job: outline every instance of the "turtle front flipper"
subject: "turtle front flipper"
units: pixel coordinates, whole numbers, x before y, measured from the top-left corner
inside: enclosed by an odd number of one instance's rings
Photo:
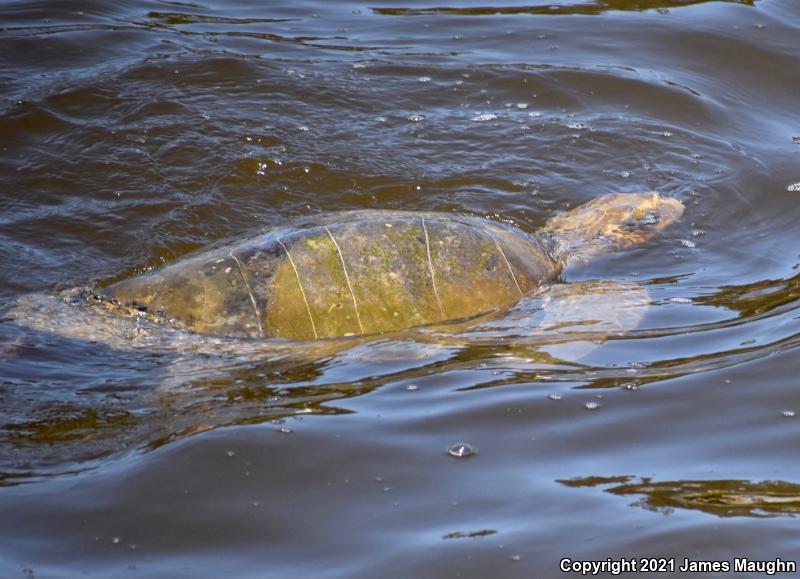
[[[556,284],[548,287],[534,297],[541,302],[542,319],[536,331],[539,337],[547,337],[547,344],[541,348],[553,357],[570,362],[581,361],[610,338],[618,338],[639,327],[652,301],[650,295],[641,285],[631,282],[624,283],[601,280],[595,280],[565,284]]]
[[[662,196],[655,192],[633,194],[610,194],[595,199],[564,213],[553,216],[545,223],[544,233],[552,236],[554,243],[554,255],[559,260],[565,260],[571,257],[588,257],[612,251],[619,251],[646,242],[677,220],[683,214],[684,206],[679,200]]]
[[[616,282],[604,280],[593,280],[573,283],[559,283],[545,286],[522,299],[515,307],[504,313],[493,312],[476,319],[417,329],[413,335],[416,340],[434,342],[438,345],[454,348],[480,348],[483,356],[491,351],[507,360],[511,358],[549,364],[584,364],[587,356],[600,348],[609,340],[624,338],[639,327],[653,301],[645,288],[635,282]]]

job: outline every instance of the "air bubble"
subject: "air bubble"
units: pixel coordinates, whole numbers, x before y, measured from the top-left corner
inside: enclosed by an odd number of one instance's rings
[[[458,443],[451,446],[447,449],[447,454],[456,458],[468,458],[473,456],[477,453],[477,449],[469,444],[465,443]]]
[[[784,410],[781,414],[785,417],[794,417],[796,413],[792,410]]]
[[[597,402],[592,401],[585,403],[584,407],[588,410],[595,410],[601,407],[601,404]]]
[[[627,382],[629,383],[624,383],[620,386],[624,389],[631,391],[638,391],[640,387],[639,386],[638,384],[631,382]]]
[[[421,83],[428,83],[432,81],[431,77],[425,76],[417,78],[419,79],[416,80]]]
[[[682,297],[673,297],[669,299],[670,302],[675,303],[682,304],[686,304],[691,303],[692,300],[688,298]]]
[[[560,395],[556,394],[549,394],[548,397],[550,400],[557,401],[561,400],[562,398]]]
[[[413,114],[408,117],[409,122],[410,121],[415,122],[420,122],[424,120],[426,118],[422,115],[418,114]]]
[[[696,243],[690,240],[681,240],[680,242],[682,246],[689,248],[694,248],[696,247]]]
[[[226,452],[226,456],[230,458],[234,457],[236,456],[236,452],[232,450],[227,450]]]
[[[419,387],[415,384],[411,384],[405,387],[405,389],[408,391],[417,391]]]
[[[800,192],[800,181],[796,183],[792,184],[787,187],[787,191],[792,192]]]

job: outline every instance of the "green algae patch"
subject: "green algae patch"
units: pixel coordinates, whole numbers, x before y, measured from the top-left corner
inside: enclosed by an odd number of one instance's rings
[[[441,222],[431,222],[428,226],[431,254],[431,266],[436,273],[437,289],[444,313],[448,319],[466,318],[515,303],[522,295],[514,282],[513,273],[490,235],[480,229],[459,223]]]
[[[438,308],[426,256],[424,233],[421,220],[407,219],[347,224],[331,229],[335,236],[348,241],[340,244],[351,282],[365,333],[380,333],[429,323],[440,320],[443,316]]]
[[[468,223],[419,218],[361,220],[305,230],[284,238],[287,257],[275,271],[269,290],[266,330],[269,335],[299,340],[386,332],[453,319],[467,318],[515,303],[524,292],[537,286],[539,281],[529,277],[529,269],[516,271],[505,255],[495,234]],[[526,240],[531,247],[510,248],[512,257],[522,250],[536,256],[537,244]],[[542,256],[542,268],[553,265]],[[506,232],[498,228],[497,236]]]
[[[266,313],[266,330],[272,336],[296,340],[308,340],[320,337],[317,333],[310,310],[306,303],[301,282],[290,261],[286,259],[276,269],[269,292],[269,300],[270,306]]]
[[[332,337],[361,334],[358,315],[348,283],[348,279],[336,244],[326,228],[316,228],[283,238],[282,242],[286,248],[288,268],[284,265],[278,269],[271,291],[268,327],[274,335],[295,339],[307,339],[312,319],[317,338]],[[301,316],[295,321],[291,316]],[[309,321],[301,324],[300,319]]]

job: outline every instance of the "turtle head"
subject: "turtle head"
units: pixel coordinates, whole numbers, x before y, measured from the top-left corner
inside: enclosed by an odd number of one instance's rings
[[[561,260],[573,256],[588,257],[612,251],[622,250],[648,241],[674,222],[683,214],[684,205],[676,199],[664,197],[655,192],[632,194],[610,194],[595,199],[565,213],[554,216],[545,224],[545,231],[550,233],[554,239],[556,257]]]

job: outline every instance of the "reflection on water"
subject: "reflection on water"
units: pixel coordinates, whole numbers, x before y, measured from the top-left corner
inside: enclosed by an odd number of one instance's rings
[[[199,336],[84,302],[71,290],[62,297],[30,296],[7,312],[7,377],[22,386],[26,372],[38,372],[39,351],[52,340],[71,340],[68,346],[76,352],[91,348],[103,375],[99,383],[85,384],[76,398],[69,385],[55,381],[24,396],[6,387],[3,440],[14,452],[12,461],[3,465],[5,483],[13,482],[12,472],[58,473],[74,464],[133,449],[149,450],[217,427],[266,423],[297,415],[348,413],[336,401],[370,393],[394,381],[455,372],[469,372],[488,363],[494,370],[458,390],[470,391],[543,381],[586,389],[637,390],[666,380],[734,366],[795,347],[800,341],[796,312],[796,278],[728,287],[677,305],[684,308],[711,307],[737,312],[737,316],[695,326],[660,327],[645,323],[657,302],[651,294],[670,288],[663,280],[648,286],[599,281],[554,285],[527,298],[507,312],[497,312],[472,320],[410,330],[381,338],[366,337],[298,343],[275,340],[238,340]],[[62,359],[59,370],[80,372],[88,360]],[[741,341],[742,325],[753,338]],[[72,402],[52,403],[67,394]],[[136,367],[136,377],[120,377]],[[122,375],[112,379],[114,365]],[[705,352],[697,340],[709,342]],[[662,343],[670,344],[666,355]]]
[[[47,398],[32,406],[30,396],[17,396],[9,389],[4,412],[8,421],[1,430],[9,446],[25,456],[25,472],[60,461],[67,464],[134,448],[153,449],[188,436],[222,426],[259,424],[301,414],[332,414],[345,412],[332,404],[335,400],[366,394],[400,377],[405,379],[472,368],[477,361],[497,359],[516,368],[469,388],[495,387],[530,377],[549,375],[551,380],[573,380],[587,371],[578,360],[610,338],[621,339],[639,324],[650,303],[647,293],[637,285],[608,282],[585,282],[550,286],[523,300],[510,312],[496,312],[466,321],[404,331],[377,338],[373,336],[294,343],[281,340],[247,340],[209,337],[174,329],[86,298],[81,291],[67,291],[61,296],[28,296],[7,312],[7,341],[28,346],[8,349],[9,378],[15,377],[17,385],[23,384],[25,373],[36,367],[37,351],[51,340],[68,340],[70,349],[91,351],[103,368],[103,383],[82,386],[78,398],[61,384],[50,382]],[[120,373],[136,367],[136,374],[107,387],[113,366],[118,364]],[[54,386],[74,400],[71,404],[53,405]],[[62,368],[86,366],[86,360],[62,360]]]
[[[463,531],[458,531],[450,532],[442,536],[443,539],[452,539],[475,538],[479,538],[489,536],[497,533],[497,531],[493,529],[481,529],[483,530],[465,532]]]
[[[602,14],[609,11],[616,11],[627,10],[631,11],[662,10],[677,8],[710,2],[728,2],[751,6],[755,4],[756,0],[587,0],[583,2],[562,2],[523,6],[490,6],[469,8],[449,7],[409,8],[373,8],[374,13],[392,16],[451,15],[464,16],[511,15],[559,15],[572,14],[589,15]]]
[[[738,312],[739,316],[743,318],[759,317],[770,312],[775,315],[797,308],[796,302],[800,296],[800,275],[796,275],[788,279],[768,279],[748,284],[724,286],[710,295],[695,298],[696,302],[706,305],[721,307]],[[781,308],[776,312],[772,311]]]
[[[649,477],[620,476],[616,477],[587,477],[556,481],[570,487],[605,487],[604,492],[619,495],[645,495],[633,505],[668,514],[675,509],[691,509],[722,517],[748,516],[753,517],[766,517],[784,515],[792,516],[800,511],[800,485],[782,481],[706,480],[653,482]]]

